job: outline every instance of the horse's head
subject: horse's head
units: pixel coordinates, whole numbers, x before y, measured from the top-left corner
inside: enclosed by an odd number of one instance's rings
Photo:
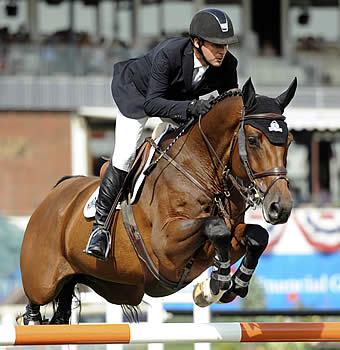
[[[292,198],[288,188],[288,181],[286,175],[286,165],[287,153],[292,137],[288,130],[283,114],[285,107],[289,104],[295,93],[297,84],[296,77],[288,89],[276,98],[272,98],[256,94],[254,87],[250,78],[245,84],[242,90],[244,106],[238,137],[238,148],[241,161],[238,168],[239,174],[238,174],[247,185],[247,199],[249,204],[253,205],[262,204],[263,211],[263,215],[266,221],[272,224],[277,224],[286,222],[290,214],[292,207]]]

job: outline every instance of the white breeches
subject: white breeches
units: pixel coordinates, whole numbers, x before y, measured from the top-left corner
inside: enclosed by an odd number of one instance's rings
[[[143,136],[143,129],[149,117],[145,117],[140,119],[134,119],[125,117],[118,109],[116,118],[115,139],[115,145],[112,157],[112,165],[117,168],[121,170],[128,171],[133,162],[135,158],[136,150],[141,144],[144,139]]]

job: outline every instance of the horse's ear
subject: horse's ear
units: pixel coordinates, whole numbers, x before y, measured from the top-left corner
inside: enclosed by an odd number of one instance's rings
[[[255,102],[255,98],[256,92],[251,80],[251,78],[250,76],[243,86],[242,91],[243,103],[246,109],[248,109],[253,106]]]
[[[295,94],[297,86],[297,78],[295,77],[288,89],[279,96],[276,99],[282,109],[283,110],[284,110],[286,106],[290,103]]]

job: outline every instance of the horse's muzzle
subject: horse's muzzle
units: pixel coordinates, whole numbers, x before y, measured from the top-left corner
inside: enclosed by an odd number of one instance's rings
[[[280,192],[276,192],[274,193],[268,193],[264,200],[263,205],[263,216],[265,220],[269,223],[274,225],[277,224],[281,224],[286,223],[291,213],[293,202],[290,194],[284,198]]]

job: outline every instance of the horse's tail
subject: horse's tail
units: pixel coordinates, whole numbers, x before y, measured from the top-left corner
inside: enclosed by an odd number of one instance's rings
[[[141,312],[140,308],[138,306],[134,306],[125,304],[122,304],[121,307],[124,316],[125,316],[129,323],[139,323],[139,316]]]
[[[83,175],[66,175],[68,176],[64,176],[60,179],[58,181],[54,186],[53,188],[54,188],[60,184],[62,182],[68,179],[76,177],[83,177]]]

